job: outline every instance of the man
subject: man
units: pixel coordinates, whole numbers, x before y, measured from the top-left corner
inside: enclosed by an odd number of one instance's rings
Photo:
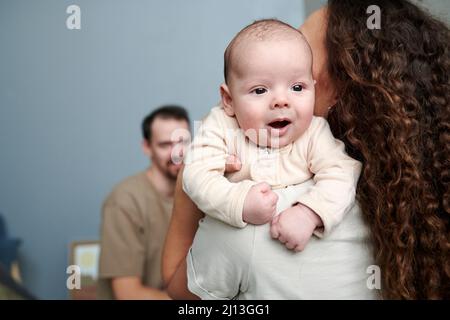
[[[185,146],[190,139],[189,130],[189,119],[186,110],[177,106],[164,106],[150,113],[143,121],[142,126],[143,139],[142,146],[144,152],[151,160],[151,166],[145,171],[124,180],[115,187],[103,204],[102,213],[101,248],[98,293],[98,299],[170,299],[163,289],[163,285],[160,266],[163,245],[171,214],[173,202],[173,196],[177,174],[180,169]]]

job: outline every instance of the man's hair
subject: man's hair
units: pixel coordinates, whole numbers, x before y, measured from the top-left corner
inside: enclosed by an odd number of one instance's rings
[[[224,75],[225,83],[227,83],[232,64],[232,57],[234,49],[243,41],[248,40],[258,40],[260,41],[276,39],[281,39],[297,35],[304,39],[310,51],[309,45],[300,30],[293,27],[288,24],[276,19],[262,19],[255,21],[238,32],[228,45],[224,53]]]
[[[190,122],[189,118],[188,113],[183,107],[176,105],[165,105],[160,107],[153,111],[145,117],[142,123],[142,134],[144,139],[150,142],[152,137],[152,132],[151,128],[153,123],[156,118],[166,119],[185,120],[190,126]]]

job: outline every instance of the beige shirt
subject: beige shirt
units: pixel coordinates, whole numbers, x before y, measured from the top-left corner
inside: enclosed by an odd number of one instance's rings
[[[162,288],[161,262],[162,250],[172,211],[173,200],[160,195],[144,172],[126,179],[117,185],[104,202],[102,212],[101,247],[98,294],[98,299],[112,299],[111,277],[136,276],[141,277],[143,285],[154,288]]]
[[[247,139],[234,118],[227,116],[222,107],[214,107],[204,120],[186,155],[183,177],[183,189],[203,212],[232,226],[243,227],[247,225],[242,219],[242,212],[245,198],[252,185],[261,182],[267,182],[275,189],[283,188],[313,179],[314,184],[307,192],[300,195],[296,200],[314,210],[322,219],[324,226],[323,235],[320,230],[314,233],[319,236],[327,235],[342,219],[354,202],[357,181],[361,170],[361,164],[346,154],[344,145],[341,141],[334,138],[325,119],[314,116],[309,127],[302,136],[292,143],[279,149],[261,148]],[[229,154],[237,154],[243,165],[242,170],[226,177],[224,175],[226,159]]]

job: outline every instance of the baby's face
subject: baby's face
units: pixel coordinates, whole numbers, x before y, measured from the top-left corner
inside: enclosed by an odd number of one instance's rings
[[[240,126],[250,140],[259,145],[280,148],[285,146],[299,138],[309,126],[312,119],[314,107],[314,82],[311,72],[312,57],[307,44],[294,38],[285,40],[250,41],[249,43],[240,45],[234,57],[238,58],[230,71],[230,79],[228,89],[231,97],[230,106],[233,111]]]

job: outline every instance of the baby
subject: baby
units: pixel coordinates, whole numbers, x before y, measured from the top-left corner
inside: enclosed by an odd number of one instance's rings
[[[271,221],[271,236],[295,251],[302,251],[312,235],[323,236],[330,232],[342,219],[354,202],[355,188],[361,169],[360,163],[346,155],[343,142],[334,138],[325,119],[313,116],[315,98],[314,81],[312,77],[312,55],[310,47],[300,31],[278,20],[269,19],[256,21],[239,32],[227,47],[224,57],[225,83],[220,86],[222,105],[214,108],[204,120],[186,155],[183,177],[183,189],[204,213],[236,227],[244,227],[247,223],[262,224]],[[242,161],[242,169],[238,172],[224,177],[227,155],[235,154]],[[314,184],[308,191],[299,193],[295,187],[313,178]]]

